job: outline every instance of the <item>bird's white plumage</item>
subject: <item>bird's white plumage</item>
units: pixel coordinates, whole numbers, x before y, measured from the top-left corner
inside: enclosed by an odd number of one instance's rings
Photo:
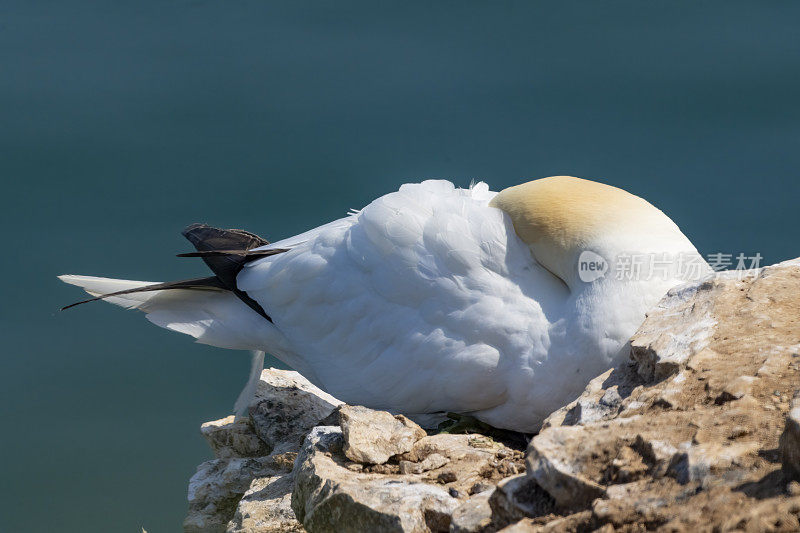
[[[444,181],[431,181],[406,186],[371,203],[358,214],[324,229],[289,252],[251,263],[238,275],[238,285],[265,308],[295,354],[313,368],[312,380],[335,396],[347,402],[414,413],[485,410],[503,404],[519,372],[528,373],[547,356],[550,323],[544,313],[560,314],[558,307],[566,291],[558,280],[531,261],[529,249],[517,239],[508,240],[513,230],[501,211],[487,207],[492,195],[484,184],[462,191]]]
[[[580,287],[542,267],[535,259],[536,243],[522,241],[509,214],[489,204],[496,195],[483,183],[461,190],[444,180],[407,185],[376,200],[358,212],[305,233],[267,246],[291,250],[248,263],[238,276],[236,285],[261,305],[275,323],[269,323],[230,293],[214,291],[161,291],[135,294],[112,302],[142,309],[155,324],[195,336],[198,341],[223,347],[268,351],[285,361],[317,385],[345,402],[411,414],[446,411],[469,412],[494,426],[534,432],[546,415],[581,392],[587,381],[623,356],[623,345],[661,295],[680,281],[674,278],[637,283],[607,279]],[[696,251],[667,217],[656,210],[653,220],[667,235],[655,249]],[[64,279],[94,293],[129,288],[96,278]],[[626,247],[632,242],[604,236],[596,242]]]

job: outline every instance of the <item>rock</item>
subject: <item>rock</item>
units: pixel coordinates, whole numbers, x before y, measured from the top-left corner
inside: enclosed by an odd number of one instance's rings
[[[271,452],[296,451],[309,431],[323,419],[329,416],[341,402],[312,384],[297,372],[271,368],[263,370],[255,396],[249,408],[249,412],[255,431]]]
[[[563,509],[578,509],[587,505],[596,498],[602,497],[605,493],[604,487],[592,478],[597,476],[595,472],[588,472],[593,465],[593,457],[586,454],[576,447],[587,447],[583,439],[588,432],[581,426],[566,426],[547,430],[533,439],[528,450],[528,473],[556,502]],[[611,449],[619,444],[609,438],[610,442],[599,442]],[[593,446],[591,452],[597,451],[597,446]]]
[[[296,483],[291,504],[297,517],[310,532],[328,532],[397,531],[412,532],[447,531],[450,524],[450,514],[459,503],[446,490],[431,484],[426,484],[412,478],[408,480],[374,474],[353,473],[341,465],[346,459],[343,454],[344,440],[341,428],[329,426],[315,427],[308,436],[300,453],[295,474]]]
[[[287,474],[254,479],[237,506],[235,514],[227,526],[227,533],[284,533],[305,531],[297,520],[291,508],[291,494],[294,484],[293,475]]]
[[[234,457],[256,457],[268,455],[269,451],[268,447],[256,434],[253,428],[252,421],[248,418],[237,418],[233,415],[222,419],[201,424],[201,434],[205,437],[216,457],[222,459]]]
[[[522,470],[522,454],[484,436],[442,434],[422,437],[412,444],[411,449],[394,457],[393,461],[382,464],[365,464],[353,462],[344,452],[346,444],[343,429],[334,427],[316,427],[308,436],[295,464],[295,488],[292,498],[292,508],[307,530],[313,533],[341,531],[447,531],[450,526],[452,512],[474,494],[474,486],[491,490],[499,480]],[[359,408],[359,416],[367,420],[374,415],[377,420],[386,421],[386,413]]]
[[[706,444],[692,445],[687,442],[678,452],[674,454],[669,463],[667,473],[675,478],[679,483],[684,484],[695,481],[704,484],[711,484],[714,480],[711,472],[722,472],[723,470],[748,461],[750,456],[760,448],[759,442],[748,441],[739,443],[727,443],[711,442]]]
[[[779,440],[779,448],[784,471],[789,475],[796,478],[800,477],[800,399],[794,399],[789,412],[786,417],[784,430]]]
[[[650,314],[630,341],[632,359],[638,363],[637,372],[646,380],[659,381],[675,373],[685,365],[690,356],[706,347],[714,331],[715,319],[711,312],[714,302],[713,291],[709,290],[713,285],[713,280],[697,284],[683,285],[671,290]]]
[[[425,431],[419,426],[402,415],[393,415],[384,411],[377,411],[358,406],[342,405],[339,410],[340,422],[344,440],[344,453],[350,459],[357,462],[368,464],[384,464],[390,457],[410,451],[416,441],[426,436]]]
[[[582,395],[572,402],[550,414],[543,423],[542,430],[552,426],[571,425],[582,425],[615,417],[622,407],[624,399],[628,397],[636,387],[642,385],[644,381],[637,372],[636,365],[631,362],[622,365],[618,368],[609,370],[590,381]]]
[[[268,458],[233,458],[229,459],[215,459],[201,464],[190,481],[188,491],[189,510],[183,524],[185,532],[224,532],[230,519],[233,515],[242,496],[249,488],[252,480],[258,477],[276,474],[275,464]]]
[[[252,409],[259,416],[254,423],[231,417],[204,425],[202,430],[219,459],[202,464],[190,484],[190,511],[185,523],[186,531],[217,531],[242,532],[303,531],[303,526],[295,517],[296,510],[309,531],[445,531],[449,528],[452,511],[480,487],[490,489],[504,477],[522,472],[523,454],[482,435],[437,435],[429,437],[415,424],[404,417],[360,407],[343,406],[336,415],[332,415],[334,401],[324,398],[314,400],[311,386],[300,381],[293,385],[296,373],[271,370],[265,372]],[[312,424],[324,420],[338,420],[351,438],[349,447],[342,428],[320,426],[310,430],[299,424],[296,428],[286,423],[303,406],[320,406],[311,417],[306,413],[300,417],[302,423]],[[302,452],[298,457],[297,435],[306,430],[311,431]],[[344,454],[346,447],[361,463]],[[266,454],[259,457],[246,457],[257,453]]]
[[[188,490],[189,510],[184,523],[184,531],[293,531],[289,527],[301,528],[291,511],[290,496],[293,485],[292,468],[304,436],[318,422],[331,414],[340,402],[315,387],[296,372],[276,369],[264,369],[255,396],[250,406],[251,418],[236,418],[232,416],[203,424],[200,429],[217,458],[200,465],[197,472],[190,481]]]
[[[508,524],[527,517],[538,517],[552,513],[555,508],[555,502],[552,496],[540,487],[533,477],[522,474],[502,479],[489,498],[489,503],[492,510],[493,522],[496,526]]]
[[[471,497],[460,505],[452,512],[450,530],[451,533],[479,533],[485,530],[492,523],[493,517],[493,512],[489,500],[492,494],[492,490],[486,490]]]
[[[544,531],[558,523],[558,529],[658,529],[685,531],[700,528],[722,530],[795,530],[800,509],[785,477],[800,475],[800,405],[788,403],[800,383],[800,260],[748,272],[740,276],[727,273],[701,283],[674,288],[650,314],[631,340],[631,361],[595,378],[578,399],[548,417],[541,432],[529,442],[527,475],[553,498],[559,518],[542,515],[543,510],[531,512],[514,526],[521,531]]]
[[[418,474],[439,468],[449,462],[449,458],[437,453],[432,453],[419,463],[403,460],[399,461],[399,470],[401,474]]]

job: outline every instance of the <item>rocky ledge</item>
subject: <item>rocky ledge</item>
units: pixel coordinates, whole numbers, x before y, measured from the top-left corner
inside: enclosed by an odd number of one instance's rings
[[[201,429],[217,458],[200,465],[189,483],[189,513],[184,523],[185,531],[272,532],[451,531],[455,532],[612,531],[800,531],[800,373],[800,259],[756,270],[721,274],[704,282],[675,288],[654,308],[630,342],[630,361],[595,378],[580,397],[552,414],[524,451],[511,440],[477,434],[460,435],[428,432],[404,416],[343,404],[315,387],[295,372],[265,369],[248,419],[228,418],[204,424]]]

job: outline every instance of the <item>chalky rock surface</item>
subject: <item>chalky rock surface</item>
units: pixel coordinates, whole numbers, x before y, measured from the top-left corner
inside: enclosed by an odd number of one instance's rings
[[[216,459],[202,463],[190,481],[188,490],[189,512],[183,523],[185,532],[225,532],[228,522],[235,512],[240,499],[250,486],[253,479],[274,474],[272,461],[266,458],[240,458]]]
[[[377,464],[366,460],[353,461],[345,453],[347,439],[341,427],[323,426],[314,429],[307,438],[295,464],[295,488],[292,498],[292,506],[297,517],[309,532],[406,531],[410,532],[449,531],[452,512],[479,490],[489,490],[502,478],[522,471],[522,454],[482,435],[437,435],[417,437],[410,450]],[[401,435],[407,434],[407,426],[402,424],[394,429]],[[385,419],[385,415],[374,412],[377,420]]]
[[[355,406],[346,406],[316,388],[295,372],[270,369],[263,371],[257,395],[250,407],[251,419],[229,417],[202,425],[201,432],[218,458],[201,464],[189,484],[189,513],[183,525],[186,532],[270,533],[288,531],[411,531],[448,531],[453,510],[479,491],[490,492],[501,479],[524,471],[523,452],[507,447],[484,435],[428,435],[418,425],[402,416]],[[338,423],[335,427],[321,424]]]
[[[227,526],[227,533],[278,533],[299,532],[303,531],[301,524],[297,521],[291,507],[291,495],[294,485],[294,480],[291,472],[285,472],[277,475],[258,478],[254,479],[238,504],[234,516]]]
[[[625,530],[641,528],[675,531],[712,530],[792,531],[800,529],[800,486],[791,484],[800,456],[800,424],[790,402],[800,386],[800,262],[794,261],[752,271],[742,277],[730,272],[698,284],[676,288],[660,302],[631,340],[631,362],[593,379],[581,397],[551,415],[531,442],[527,454],[527,472],[554,500],[559,518],[530,516],[512,531],[538,531],[545,526],[581,530],[609,527]]]
[[[215,456],[220,459],[225,459],[235,457],[258,457],[268,455],[270,451],[267,445],[255,432],[250,418],[237,418],[233,414],[223,419],[207,422],[201,425],[201,434],[205,437]]]
[[[474,533],[483,531],[492,524],[493,516],[493,511],[490,504],[490,498],[493,494],[493,490],[486,490],[478,493],[459,505],[451,514],[451,520],[450,531],[454,533]]]
[[[308,432],[323,419],[330,415],[341,402],[312,384],[295,371],[268,369],[263,373],[249,411],[256,432],[273,454],[292,450],[296,452]]]
[[[323,419],[331,414],[341,402],[317,388],[296,372],[270,368],[263,371],[255,396],[250,405],[250,418],[237,419],[233,416],[201,425],[201,432],[208,442],[217,459],[202,463],[188,485],[189,510],[183,526],[186,532],[258,532],[303,531],[290,507],[290,496],[294,483],[291,471],[298,451],[306,434]]]
[[[350,532],[375,531],[406,531],[410,532],[447,531],[449,524],[449,515],[457,505],[457,501],[443,488],[423,483],[416,480],[400,479],[379,474],[363,474],[353,473],[342,459],[342,449],[345,443],[340,427],[322,426],[314,429],[308,437],[298,459],[298,469],[296,473],[296,487],[293,497],[293,507],[297,517],[309,531],[333,531]]]
[[[351,460],[363,463],[378,464],[383,464],[391,457],[411,450],[415,442],[426,435],[425,431],[412,421],[401,415],[393,415],[384,411],[376,411],[359,406],[350,406],[344,405],[339,410],[341,428],[344,436],[344,453]]]
[[[293,372],[265,369],[249,420],[228,418],[204,425],[202,430],[217,458],[201,465],[190,483],[190,510],[185,523],[186,531],[273,532],[281,531],[338,532],[450,531],[457,533],[596,531],[799,531],[800,510],[800,259],[752,271],[724,273],[700,283],[675,288],[654,308],[630,342],[631,360],[594,378],[579,398],[551,414],[524,454],[483,435],[427,434],[405,417],[339,403]]]

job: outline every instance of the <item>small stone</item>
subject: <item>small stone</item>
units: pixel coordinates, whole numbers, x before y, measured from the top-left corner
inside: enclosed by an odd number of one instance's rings
[[[605,492],[601,485],[580,473],[573,463],[580,460],[575,448],[587,446],[582,440],[586,434],[582,426],[562,426],[548,428],[533,438],[529,444],[527,460],[528,474],[555,499],[560,508],[569,509],[584,507],[595,499],[603,496]]]
[[[491,484],[483,482],[478,482],[473,485],[469,490],[469,495],[473,495],[490,490],[494,489],[495,486]]]
[[[520,474],[500,481],[495,490],[487,493],[491,495],[489,501],[494,513],[494,520],[499,524],[508,524],[526,517],[535,517],[548,514],[556,510],[556,502],[532,477]]]
[[[372,465],[368,464],[363,466],[363,471],[368,473],[383,474],[399,474],[399,465],[386,463],[384,464],[380,464]]]
[[[457,507],[452,514],[450,529],[451,533],[478,533],[482,531],[490,525],[492,521],[492,509],[489,503],[491,492],[484,491],[470,498]]]
[[[400,474],[406,475],[411,474],[418,474],[422,472],[421,466],[417,463],[411,461],[405,460],[399,460],[399,470]]]
[[[421,462],[417,463],[405,460],[401,460],[399,463],[399,470],[401,474],[419,474],[427,471],[436,469],[441,467],[448,463],[449,459],[438,453],[432,453]]]
[[[371,464],[383,464],[393,456],[410,451],[416,441],[426,436],[425,432],[421,427],[402,415],[393,415],[385,411],[377,411],[359,406],[342,405],[339,410],[342,431],[344,438],[344,453],[350,459],[357,462]]]
[[[451,483],[457,481],[457,474],[452,471],[447,471],[440,473],[437,477],[437,482],[444,484]]]

